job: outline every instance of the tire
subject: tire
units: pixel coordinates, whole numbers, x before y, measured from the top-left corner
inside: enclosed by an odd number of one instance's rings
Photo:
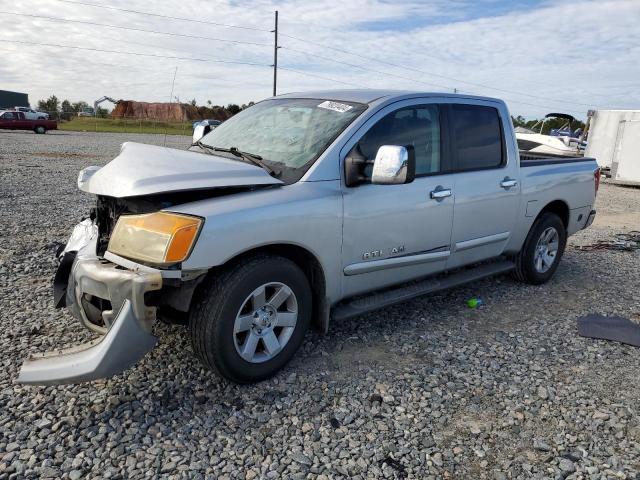
[[[544,212],[533,224],[521,251],[515,257],[516,268],[513,275],[517,280],[535,285],[546,283],[555,273],[566,247],[567,235],[564,224],[558,215],[550,212]],[[555,245],[555,253],[552,254]]]
[[[45,134],[47,130],[46,127],[42,126],[36,126],[34,130],[36,134]]]
[[[224,272],[211,277],[204,281],[194,299],[189,318],[189,328],[193,349],[204,365],[228,380],[238,383],[253,383],[269,378],[279,371],[293,356],[300,346],[310,323],[312,307],[312,293],[306,276],[296,264],[286,258],[270,255],[256,255],[237,263]],[[259,292],[264,286],[264,296]],[[278,343],[274,345],[274,337]]]

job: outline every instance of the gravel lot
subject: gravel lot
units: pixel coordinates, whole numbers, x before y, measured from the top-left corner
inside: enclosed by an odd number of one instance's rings
[[[13,382],[26,353],[72,344],[90,337],[67,313],[53,308],[50,287],[54,269],[54,242],[64,242],[93,199],[76,190],[76,173],[83,166],[106,163],[126,140],[161,144],[162,136],[58,132],[38,136],[28,132],[0,132],[0,478],[320,478],[541,478],[640,478],[640,349],[578,337],[575,318],[590,312],[621,315],[640,321],[640,253],[581,252],[569,246],[556,277],[547,285],[536,287],[519,284],[506,277],[490,279],[333,325],[326,337],[310,333],[303,348],[290,365],[274,379],[252,386],[236,386],[222,381],[195,363],[184,327],[159,325],[160,345],[133,369],[109,380],[87,385],[27,388]],[[594,227],[571,238],[570,245],[587,244],[640,226],[640,190],[603,184],[598,200],[599,215]],[[464,301],[477,294],[487,305],[475,311],[467,308]],[[186,147],[189,137],[168,137],[168,146]]]

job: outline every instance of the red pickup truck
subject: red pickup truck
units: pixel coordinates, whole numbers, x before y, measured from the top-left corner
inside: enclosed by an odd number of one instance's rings
[[[48,130],[57,130],[57,123],[55,120],[37,119],[26,119],[24,112],[14,111],[0,111],[0,129],[23,130],[32,130],[36,133],[43,134]]]

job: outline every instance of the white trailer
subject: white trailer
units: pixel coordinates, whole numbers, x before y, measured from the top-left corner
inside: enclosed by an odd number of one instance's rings
[[[628,140],[623,140],[622,136],[630,135],[632,130],[637,132],[636,127],[626,128],[625,123],[629,121],[640,121],[640,110],[599,110],[594,112],[590,120],[588,139],[585,156],[595,158],[602,169],[613,171],[614,158],[619,154],[616,149],[619,144],[624,144],[628,149]],[[623,156],[629,156],[633,153],[624,153]],[[618,164],[620,159],[618,155]]]
[[[619,127],[613,157],[611,168],[611,178],[616,183],[627,185],[640,186],[640,119],[636,120],[623,120],[619,123]]]

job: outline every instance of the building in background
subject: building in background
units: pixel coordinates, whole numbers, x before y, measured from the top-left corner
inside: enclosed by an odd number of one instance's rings
[[[12,108],[16,106],[29,106],[28,94],[24,93],[0,90],[0,109]]]

